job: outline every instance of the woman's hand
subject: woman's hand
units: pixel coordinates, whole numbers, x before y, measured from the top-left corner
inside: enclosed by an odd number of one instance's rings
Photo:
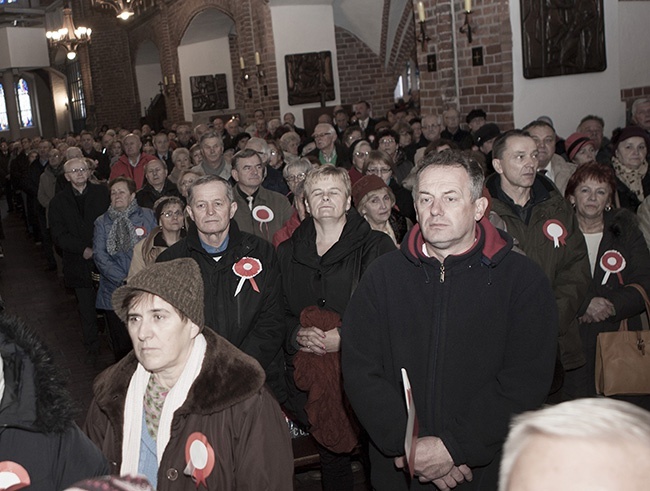
[[[333,329],[329,331],[325,332],[318,328],[313,326],[300,328],[297,334],[297,343],[301,346],[300,350],[305,352],[317,354],[321,356],[328,352],[336,352],[340,350],[340,336],[337,329]]]
[[[585,323],[602,322],[611,316],[615,315],[615,307],[610,301],[602,297],[594,297],[591,301],[584,315],[579,318],[580,322]]]

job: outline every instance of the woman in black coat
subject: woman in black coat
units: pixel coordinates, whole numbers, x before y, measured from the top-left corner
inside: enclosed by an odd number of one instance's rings
[[[280,245],[278,251],[285,297],[287,330],[290,334],[287,345],[289,354],[294,355],[299,351],[319,356],[340,351],[340,336],[337,329],[325,331],[317,327],[300,325],[300,313],[307,307],[314,306],[343,315],[349,300],[361,277],[370,263],[381,255],[396,248],[388,235],[372,230],[368,224],[351,206],[351,187],[348,172],[343,168],[325,165],[310,172],[305,180],[305,197],[307,209],[311,216],[306,218],[296,230],[291,238]],[[323,489],[342,491],[354,488],[349,453],[335,453],[319,444],[323,477]],[[307,398],[295,388],[288,408],[305,424],[304,405]],[[290,366],[289,375],[294,375]]]
[[[582,386],[574,388],[576,397],[595,396],[595,363],[597,335],[601,332],[617,331],[622,319],[628,319],[629,330],[641,329],[641,315],[645,309],[643,298],[637,290],[626,285],[638,284],[650,293],[650,254],[634,214],[626,209],[613,210],[611,206],[616,186],[616,178],[611,168],[597,163],[591,163],[579,167],[568,182],[565,195],[574,206],[579,225],[587,243],[593,279],[581,309],[580,330],[587,362],[583,369]],[[650,409],[650,396],[624,398]]]

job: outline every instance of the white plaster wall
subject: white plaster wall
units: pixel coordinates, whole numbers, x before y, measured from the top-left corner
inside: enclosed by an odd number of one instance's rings
[[[21,68],[25,69],[46,67],[50,65],[49,58],[47,40],[45,36],[45,29],[41,28],[15,27],[5,27],[0,29],[0,70],[4,70],[8,68]]]
[[[285,55],[330,50],[332,54],[333,73],[335,86],[335,101],[327,101],[328,106],[340,104],[340,93],[333,11],[332,5],[304,5],[302,6],[271,6],[271,13],[275,46],[275,54],[278,77],[280,111],[282,115],[287,112],[292,112],[296,118],[296,123],[299,127],[303,127],[302,110],[306,108],[320,107],[319,103],[289,106],[288,101],[285,60]]]
[[[650,85],[650,71],[649,67],[650,55],[650,42],[647,38],[647,31],[650,18],[650,2],[631,1],[629,2],[618,2],[619,10],[619,48],[621,61],[620,72],[620,82],[623,89],[629,88],[642,87]]]
[[[145,110],[150,104],[152,99],[159,93],[160,87],[158,84],[163,81],[163,76],[161,70],[160,63],[154,64],[135,65],[135,71],[138,90],[140,96],[141,110],[141,115],[144,116],[146,112]]]
[[[182,91],[182,97],[184,109],[184,116],[187,121],[193,121],[190,81],[191,76],[226,74],[228,93],[229,109],[233,109],[235,105],[231,63],[228,36],[216,39],[178,46],[179,65]]]
[[[527,80],[523,76],[522,42],[520,16],[520,2],[516,0],[509,1],[511,25],[513,34],[513,51],[514,113],[515,127],[521,127],[543,114],[552,118],[558,134],[565,137],[574,132],[581,118],[588,114],[599,114],[605,121],[605,133],[610,134],[613,129],[625,123],[625,105],[620,99],[619,22],[619,6],[628,3],[646,3],[644,2],[620,2],[612,0],[604,0],[604,8],[607,68],[604,72]],[[637,40],[646,38],[645,34],[637,33]]]

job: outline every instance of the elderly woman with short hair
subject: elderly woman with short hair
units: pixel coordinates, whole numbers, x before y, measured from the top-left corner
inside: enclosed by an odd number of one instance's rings
[[[169,176],[169,180],[175,184],[177,184],[180,175],[183,171],[187,171],[193,167],[193,163],[190,154],[189,150],[184,147],[181,147],[174,150],[172,154],[172,162],[174,166],[173,170]]]
[[[124,326],[113,310],[111,299],[112,293],[121,285],[128,275],[134,247],[138,241],[147,236],[156,226],[153,210],[139,207],[135,198],[136,192],[136,184],[132,179],[125,177],[117,177],[109,182],[110,197],[111,203],[108,210],[95,220],[93,239],[93,258],[100,274],[99,289],[97,293],[96,307],[105,311],[108,328],[116,361],[125,356],[132,348],[130,340]]]
[[[298,160],[299,156],[298,148],[301,142],[301,138],[295,131],[291,131],[282,135],[279,140],[279,144],[281,148],[284,153],[284,160],[288,163]]]
[[[305,380],[311,378],[330,394],[342,394],[340,371],[334,365],[322,372],[313,373],[321,357],[339,359],[340,337],[337,329],[327,330],[325,325],[316,326],[303,318],[311,313],[321,318],[342,317],[351,296],[370,263],[381,255],[396,248],[387,235],[372,230],[368,223],[351,207],[351,187],[348,172],[343,168],[326,165],[310,171],[305,180],[305,197],[306,207],[311,216],[305,218],[290,239],[280,244],[278,251],[287,310],[286,323],[289,353],[294,356],[296,383],[304,388]],[[313,402],[316,392],[310,392],[309,399],[294,387],[287,407],[304,423],[312,427],[312,435],[316,438],[320,455],[324,490],[346,491],[353,488],[350,454],[356,443],[355,425],[342,415],[344,410],[339,396],[321,397],[318,402]],[[327,428],[337,430],[342,427],[348,428],[344,438],[349,445],[334,446],[327,438]],[[337,408],[337,412],[319,411],[322,407]],[[288,373],[293,374],[292,363]]]
[[[163,196],[154,203],[154,215],[157,222],[158,226],[152,230],[150,234],[135,245],[132,259],[127,280],[143,269],[155,263],[158,256],[166,249],[177,242],[184,234],[184,210],[185,204],[181,199],[175,196]]]
[[[290,191],[287,197],[293,204],[295,190],[298,183],[304,181],[307,175],[313,168],[312,164],[308,159],[303,157],[292,163],[288,163],[283,170],[283,176],[288,186]]]

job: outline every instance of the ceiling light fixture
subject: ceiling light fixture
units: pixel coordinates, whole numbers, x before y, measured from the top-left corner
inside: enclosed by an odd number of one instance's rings
[[[67,51],[67,59],[74,60],[78,54],[76,53],[78,46],[90,42],[92,29],[84,27],[75,27],[73,22],[72,9],[67,6],[63,10],[63,23],[61,28],[55,31],[47,31],[46,34],[50,46],[55,47],[63,46]]]

